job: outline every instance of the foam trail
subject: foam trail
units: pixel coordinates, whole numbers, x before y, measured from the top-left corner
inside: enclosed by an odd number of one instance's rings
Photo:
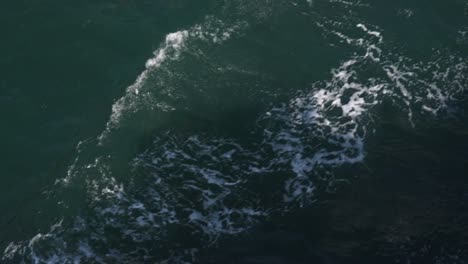
[[[174,106],[162,100],[155,102],[149,98],[157,97],[160,93],[173,97],[171,87],[165,86],[165,78],[171,78],[171,75],[164,77],[163,71],[166,64],[170,64],[171,61],[177,61],[189,48],[189,44],[197,41],[201,41],[210,45],[219,45],[243,31],[247,26],[246,22],[236,22],[228,26],[222,21],[211,16],[207,16],[204,23],[196,25],[188,29],[171,33],[166,36],[164,42],[159,49],[154,52],[154,57],[150,59],[146,62],[146,69],[139,75],[134,84],[128,87],[125,95],[114,103],[112,107],[112,112],[105,129],[98,138],[101,145],[112,131],[119,128],[125,118],[130,119],[132,115],[145,109],[154,112],[158,111],[167,112],[175,110]]]
[[[146,69],[140,74],[134,84],[127,88],[126,96],[123,97],[113,104],[110,118],[106,126],[106,130],[101,135],[99,140],[102,142],[107,133],[118,125],[122,117],[124,111],[130,109],[135,102],[143,86],[148,79],[150,74],[157,69],[162,66],[163,63],[168,60],[176,60],[180,55],[184,46],[184,44],[190,33],[186,30],[176,32],[166,35],[165,41],[161,48],[160,48],[154,52],[155,56],[147,61],[145,65]]]

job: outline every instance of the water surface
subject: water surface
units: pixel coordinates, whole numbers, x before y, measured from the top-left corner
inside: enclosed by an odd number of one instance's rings
[[[3,121],[0,188],[0,242],[3,263],[413,263],[464,263],[468,262],[466,216],[468,189],[465,170],[468,142],[465,90],[468,84],[468,3],[464,1],[270,1],[266,0],[204,1],[59,1],[6,1],[0,15],[2,24],[0,102]]]

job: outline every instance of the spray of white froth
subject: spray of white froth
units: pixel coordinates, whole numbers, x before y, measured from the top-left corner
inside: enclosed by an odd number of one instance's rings
[[[171,33],[166,36],[165,43],[163,47],[155,52],[155,57],[150,59],[146,63],[146,68],[155,68],[160,67],[162,63],[166,60],[169,55],[171,59],[177,59],[180,54],[182,48],[185,40],[188,36],[188,31],[184,30],[179,32]],[[135,90],[135,93],[138,93],[138,90]],[[172,52],[172,54],[168,53]]]
[[[99,136],[99,140],[102,142],[112,130],[117,129],[120,125],[123,118],[129,118],[137,112],[149,108],[153,111],[159,111],[166,112],[175,110],[174,106],[161,100],[154,102],[155,93],[163,93],[165,90],[169,96],[173,96],[170,86],[165,86],[164,76],[163,72],[166,64],[178,61],[184,52],[188,51],[191,43],[201,41],[209,45],[219,45],[241,32],[248,24],[244,22],[237,22],[227,27],[221,20],[208,16],[204,23],[196,25],[187,30],[183,30],[168,34],[160,48],[154,52],[154,57],[150,59],[146,62],[146,69],[139,75],[134,84],[127,88],[125,95],[113,104],[110,118],[103,133]]]
[[[176,60],[180,55],[184,47],[184,43],[188,37],[189,33],[185,30],[168,34],[162,47],[154,52],[155,57],[149,59],[146,63],[146,68],[138,77],[134,84],[127,88],[127,92],[126,95],[113,104],[111,116],[106,129],[100,137],[103,137],[114,127],[118,125],[125,111],[132,110],[134,104],[138,97],[143,86],[150,76],[149,75],[158,68],[162,66],[162,64],[168,60]],[[163,104],[161,104],[159,108],[166,111],[171,109],[171,107]]]

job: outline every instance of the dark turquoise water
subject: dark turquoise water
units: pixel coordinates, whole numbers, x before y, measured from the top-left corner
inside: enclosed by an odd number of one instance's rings
[[[0,72],[1,157],[0,176],[0,233],[1,263],[468,263],[468,232],[468,125],[466,91],[468,84],[468,2],[460,0],[434,1],[248,0],[164,1],[160,0],[80,1],[4,1],[0,10]]]

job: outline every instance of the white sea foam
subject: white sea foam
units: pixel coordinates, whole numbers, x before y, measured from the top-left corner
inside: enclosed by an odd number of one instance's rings
[[[134,106],[135,108],[138,101],[138,97],[150,74],[162,66],[165,61],[170,60],[177,60],[179,57],[184,47],[184,44],[190,33],[186,30],[176,32],[171,33],[166,36],[164,44],[159,49],[154,52],[155,56],[146,62],[146,68],[138,77],[134,84],[127,88],[126,95],[112,105],[112,113],[107,124],[107,128],[101,136],[101,140],[111,129],[118,125],[124,112],[129,111],[135,111]],[[160,109],[166,110],[170,110],[170,107],[163,105]]]
[[[184,30],[177,32],[168,34],[166,37],[164,46],[155,52],[155,58],[149,59],[146,63],[146,68],[153,68],[160,67],[162,63],[166,60],[169,55],[168,53],[172,51],[174,53],[170,57],[173,59],[177,59],[180,54],[182,48],[186,38],[188,37],[188,31]],[[135,93],[138,93],[138,90],[135,90]]]
[[[227,25],[222,21],[211,16],[207,16],[204,23],[198,24],[186,30],[179,31],[166,35],[164,43],[154,53],[154,57],[146,61],[146,69],[139,75],[134,84],[128,87],[124,96],[117,100],[112,106],[112,112],[105,129],[99,137],[99,141],[102,142],[112,130],[117,129],[120,125],[124,116],[131,116],[138,111],[145,109],[150,108],[150,111],[157,111],[168,112],[176,109],[173,106],[161,100],[157,102],[153,102],[154,93],[159,89],[168,91],[167,94],[171,95],[170,87],[165,84],[160,68],[171,61],[177,61],[188,47],[188,42],[193,46],[196,41],[200,40],[209,44],[219,45],[228,40],[246,28],[247,22],[236,22],[231,25]]]
[[[382,33],[361,23],[356,26],[364,31],[364,36],[350,37],[339,31],[334,23],[317,24],[321,28],[345,41],[349,45],[359,48],[357,53],[332,72],[332,80],[313,84],[311,91],[293,99],[287,104],[273,109],[263,118],[281,129],[266,129],[264,144],[270,145],[277,156],[272,163],[289,165],[296,177],[285,182],[285,202],[297,201],[301,203],[312,200],[315,190],[313,178],[318,177],[317,173],[332,176],[329,169],[346,164],[355,164],[363,161],[365,157],[365,140],[369,132],[369,126],[372,122],[372,108],[380,103],[386,98],[391,100],[408,114],[408,122],[414,126],[414,111],[438,114],[442,111],[450,111],[450,107],[457,94],[462,94],[467,84],[467,64],[454,56],[447,57],[442,54],[433,61],[416,63],[407,58],[400,56],[395,58],[392,53],[384,54],[383,48],[385,44]],[[385,74],[365,79],[361,78],[366,72],[370,65],[379,68]],[[432,76],[426,73],[432,72]]]

